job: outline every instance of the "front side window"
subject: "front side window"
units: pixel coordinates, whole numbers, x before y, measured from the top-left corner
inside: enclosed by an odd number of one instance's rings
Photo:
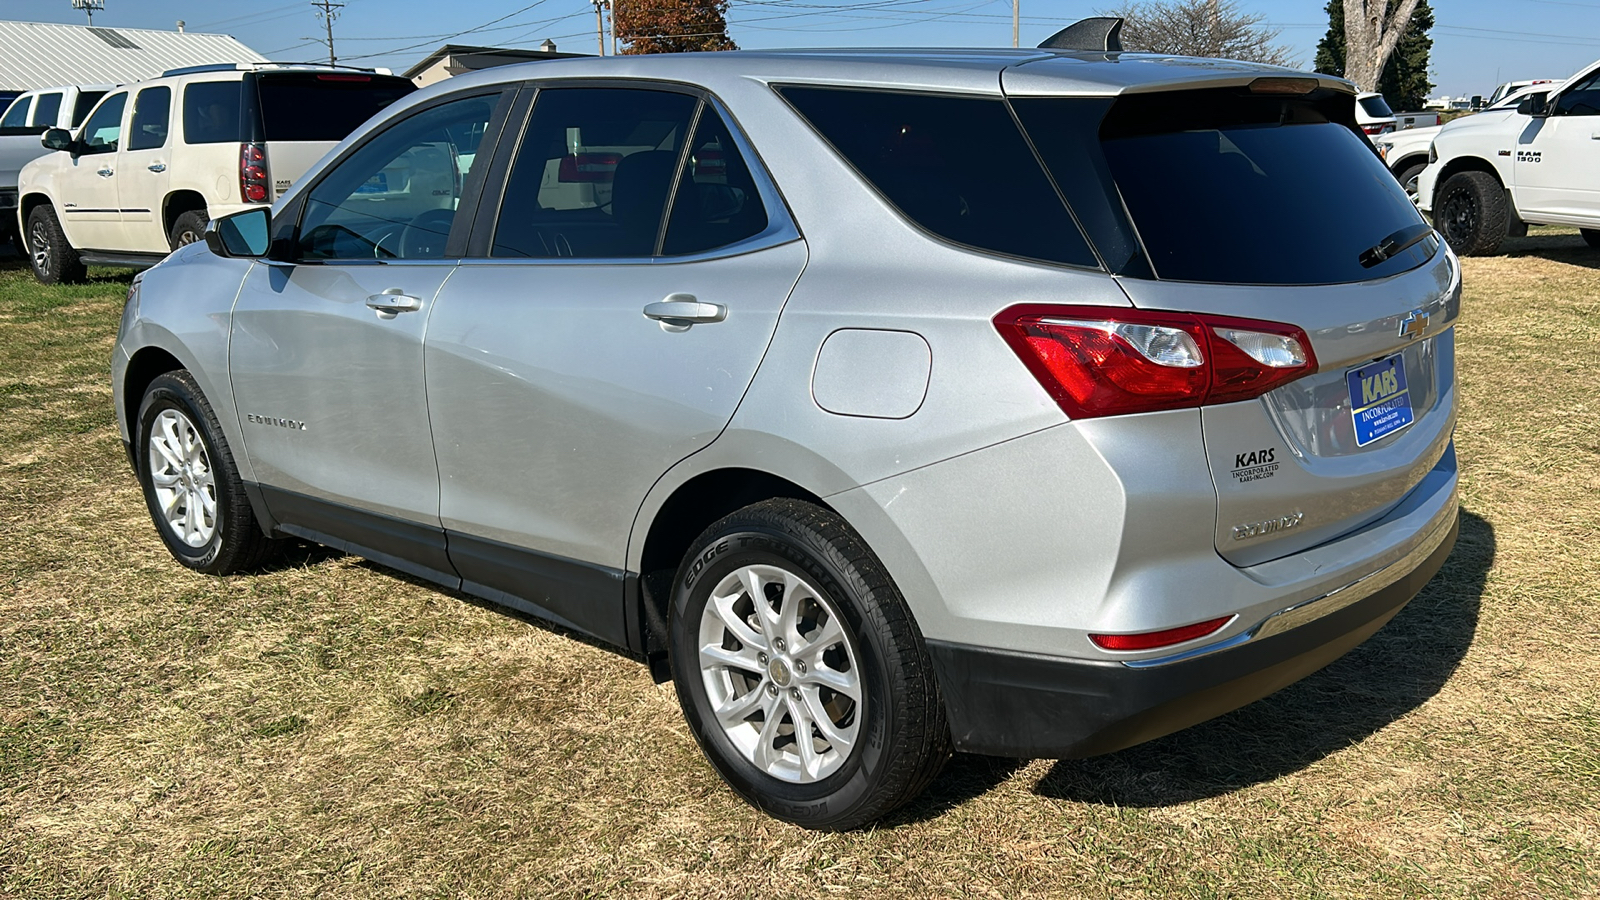
[[[82,134],[83,153],[88,154],[115,152],[120,142],[122,117],[127,98],[126,92],[118,92],[106,98],[89,117],[84,126]]]
[[[63,98],[62,93],[46,93],[38,96],[32,118],[33,124],[37,127],[55,127],[58,119]]]
[[[1597,72],[1571,89],[1562,93],[1557,100],[1552,114],[1557,115],[1582,116],[1591,116],[1600,115],[1600,72]]]
[[[1014,121],[1003,99],[994,98],[830,88],[786,87],[780,93],[859,173],[907,218],[941,238],[975,248],[1023,258],[1090,267],[1099,263]]]
[[[163,85],[142,90],[136,97],[127,146],[128,150],[156,149],[165,146],[170,121],[171,89]]]
[[[441,259],[466,185],[474,168],[488,163],[478,149],[499,98],[499,94],[459,99],[413,114],[388,128],[337,164],[310,192],[297,237],[302,260]]]
[[[653,90],[581,88],[541,90],[513,166],[498,217],[491,254],[497,257],[551,258],[558,257],[599,258],[649,257],[655,253],[686,136],[699,101],[689,94]]]
[[[241,86],[239,81],[189,83],[183,90],[183,140],[185,144],[235,143],[244,140],[240,118]]]
[[[33,103],[33,97],[24,97],[15,101],[0,120],[0,128],[18,128],[25,127],[28,123],[29,113]]]

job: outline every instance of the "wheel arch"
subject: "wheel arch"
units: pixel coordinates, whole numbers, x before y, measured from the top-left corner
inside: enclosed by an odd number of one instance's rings
[[[138,439],[138,416],[145,392],[151,383],[162,374],[187,368],[183,362],[165,349],[158,346],[145,346],[136,351],[130,358],[124,374],[122,383],[123,413],[128,426],[130,442],[129,447],[130,462],[137,472],[137,453],[134,446]]]
[[[1450,160],[1444,165],[1434,183],[1435,204],[1439,192],[1450,178],[1463,172],[1480,171],[1492,175],[1504,189],[1507,181],[1493,163],[1480,157],[1472,156],[1461,156]]]
[[[18,199],[19,219],[19,226],[25,230],[27,221],[35,209],[42,205],[54,206],[52,199],[45,192],[33,191],[23,195]]]
[[[206,198],[198,192],[190,189],[181,189],[170,192],[163,202],[163,232],[170,235],[177,218],[184,213],[196,211],[205,212],[208,208]]]
[[[1427,165],[1427,152],[1408,154],[1400,159],[1390,167],[1391,172],[1397,177],[1407,168],[1413,165],[1420,164]]]

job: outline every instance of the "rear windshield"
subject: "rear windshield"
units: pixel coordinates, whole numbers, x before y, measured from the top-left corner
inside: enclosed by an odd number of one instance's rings
[[[258,82],[265,141],[337,142],[342,140],[368,119],[392,103],[417,89],[408,79],[387,76],[334,73],[298,73],[259,75]]]
[[[1389,118],[1395,116],[1382,95],[1358,98],[1358,102],[1369,116],[1376,118]]]
[[[1127,96],[1112,103],[1099,128],[1099,161],[1064,152],[1051,139],[1038,142],[1042,156],[1059,182],[1093,177],[1091,163],[1104,161],[1156,278],[1217,283],[1301,285],[1356,282],[1392,275],[1422,265],[1439,247],[1432,236],[1373,267],[1362,266],[1363,254],[1393,234],[1424,222],[1403,190],[1354,127],[1350,97],[1330,91],[1295,97],[1257,95],[1231,88]],[[1104,101],[1055,98],[1020,100],[1014,104],[1026,129],[1044,136],[1059,122],[1079,119],[1077,106],[1103,106]]]
[[[1097,268],[1097,259],[1001,99],[882,91],[802,87],[782,87],[781,95],[874,187],[907,218],[941,238],[979,249],[1016,257]]]

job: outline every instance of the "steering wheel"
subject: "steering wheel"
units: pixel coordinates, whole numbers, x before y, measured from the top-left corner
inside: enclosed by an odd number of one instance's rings
[[[454,209],[433,209],[421,213],[409,222],[401,232],[397,256],[406,259],[438,259],[444,256],[446,243],[455,214]]]

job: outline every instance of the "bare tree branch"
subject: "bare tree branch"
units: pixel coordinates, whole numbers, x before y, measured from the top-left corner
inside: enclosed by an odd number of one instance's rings
[[[1264,25],[1265,16],[1244,12],[1234,0],[1137,0],[1101,14],[1122,17],[1125,21],[1121,39],[1127,49],[1179,55],[1231,59],[1293,67],[1296,59],[1289,48],[1276,42],[1280,32]]]

